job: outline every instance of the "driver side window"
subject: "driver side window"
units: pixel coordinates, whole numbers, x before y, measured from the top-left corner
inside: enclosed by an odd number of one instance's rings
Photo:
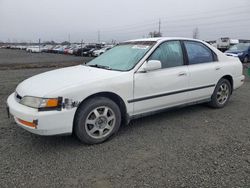
[[[179,66],[182,66],[184,63],[182,50],[181,45],[179,41],[167,41],[169,42],[165,42],[158,47],[149,58],[148,60],[157,60],[161,61],[162,67],[162,69],[167,68]]]

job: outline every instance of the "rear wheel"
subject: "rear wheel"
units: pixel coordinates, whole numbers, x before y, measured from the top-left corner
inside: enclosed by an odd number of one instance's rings
[[[211,106],[215,108],[223,108],[228,102],[230,98],[232,91],[232,87],[230,83],[227,79],[221,79],[218,83],[216,87],[212,96],[211,101],[209,104]]]
[[[246,55],[243,61],[243,63],[248,63],[249,61],[249,57],[247,56]]]
[[[107,98],[103,97],[98,97],[96,98],[90,99],[82,104],[77,111],[76,116],[74,128],[74,132],[77,137],[83,142],[87,144],[96,144],[101,143],[105,141],[118,131],[121,123],[121,113],[119,108],[117,104],[111,100]]]

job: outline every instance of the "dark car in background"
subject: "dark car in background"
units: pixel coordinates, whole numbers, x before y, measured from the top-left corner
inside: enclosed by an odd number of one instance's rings
[[[82,55],[82,56],[89,57],[93,57],[93,52],[96,50],[102,49],[100,47],[96,47],[94,48],[93,48],[88,51],[83,52]]]
[[[96,47],[95,45],[88,45],[82,48],[80,48],[75,51],[74,50],[74,55],[79,56],[84,56],[84,53],[89,51],[93,49],[93,48],[97,48]]]
[[[231,47],[230,48],[230,49],[225,52],[226,55],[231,56],[237,57],[242,61],[240,62],[246,63],[250,61],[250,43],[240,43],[235,45]]]

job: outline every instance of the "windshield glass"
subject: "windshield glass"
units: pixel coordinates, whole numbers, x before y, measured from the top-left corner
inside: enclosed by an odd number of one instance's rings
[[[125,71],[131,70],[143,57],[151,48],[155,43],[156,42],[127,42],[119,45],[111,49],[88,63],[86,64],[89,66],[98,65],[101,67],[107,67],[112,70]]]
[[[237,44],[231,47],[230,50],[233,51],[234,50],[239,51],[243,51],[247,50],[250,45],[250,44],[244,43],[246,44],[240,43],[242,44]]]

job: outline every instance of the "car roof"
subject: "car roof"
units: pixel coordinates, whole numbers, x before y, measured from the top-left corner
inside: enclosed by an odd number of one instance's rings
[[[190,38],[176,37],[158,37],[156,38],[144,38],[132,40],[126,41],[127,42],[143,42],[141,41],[145,42],[143,41],[148,42],[152,42],[150,41],[155,42],[160,42],[170,40],[189,40],[203,42],[203,41],[195,39]]]

